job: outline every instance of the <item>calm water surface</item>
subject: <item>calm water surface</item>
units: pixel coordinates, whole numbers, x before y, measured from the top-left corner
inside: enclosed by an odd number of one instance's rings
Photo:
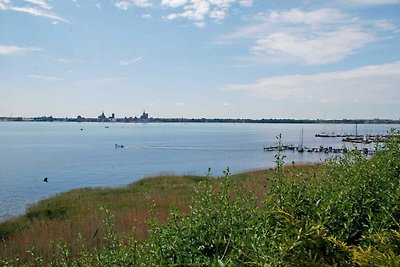
[[[284,143],[296,145],[301,144],[301,131],[304,130],[303,141],[305,146],[344,146],[339,138],[314,138],[315,134],[320,132],[355,133],[355,125],[253,124],[196,124],[192,123],[162,124],[145,124],[61,123],[5,122],[0,124],[0,220],[23,213],[27,205],[49,196],[75,188],[86,187],[118,186],[130,183],[143,177],[162,173],[203,175],[210,166],[214,176],[220,176],[226,167],[230,167],[231,172],[236,173],[252,169],[274,167],[274,152],[263,152],[263,145],[276,145],[276,135],[282,133]],[[313,162],[325,159],[326,154],[287,152],[286,162]],[[391,128],[400,128],[399,125],[358,125],[358,134],[384,134]],[[123,144],[126,148],[116,149],[115,144]],[[43,182],[43,177],[48,177],[49,183]]]

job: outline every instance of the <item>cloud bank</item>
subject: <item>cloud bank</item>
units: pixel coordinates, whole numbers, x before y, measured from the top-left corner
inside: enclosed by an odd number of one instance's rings
[[[384,38],[388,35],[393,34],[398,34],[399,31],[397,27],[389,21],[384,20],[370,21],[364,21],[357,17],[344,13],[338,9],[328,8],[324,8],[315,10],[307,11],[297,9],[293,9],[282,11],[273,10],[265,13],[260,13],[256,18],[256,22],[249,26],[242,27],[231,33],[220,37],[217,44],[227,44],[241,42],[250,43],[249,48],[249,52],[252,60],[264,63],[298,64],[307,66],[337,63],[349,56],[356,53],[369,44]]]
[[[199,27],[204,27],[206,24],[206,20],[210,19],[217,22],[224,20],[228,14],[231,7],[235,5],[242,7],[248,7],[252,6],[252,0],[186,0],[162,0],[162,5],[168,8],[174,9],[178,9],[178,11],[169,14],[164,18],[168,20],[185,19],[193,22],[193,24]]]
[[[129,8],[138,7],[142,8],[155,7],[161,8],[168,11],[168,14],[163,18],[167,20],[176,20],[178,19],[190,21],[196,26],[201,28],[205,26],[208,20],[219,22],[223,21],[228,15],[231,8],[235,6],[240,7],[252,7],[252,0],[161,0],[157,1],[153,0],[119,0],[115,2],[115,6],[123,10],[128,10]]]
[[[273,100],[291,100],[303,102],[319,102],[326,103],[328,102],[341,104],[350,103],[361,102],[365,104],[389,104],[398,103],[400,106],[400,62],[378,65],[372,65],[353,69],[346,71],[342,71],[304,75],[291,75],[265,78],[249,84],[226,84],[221,89],[227,91],[245,91],[256,97],[264,97]]]

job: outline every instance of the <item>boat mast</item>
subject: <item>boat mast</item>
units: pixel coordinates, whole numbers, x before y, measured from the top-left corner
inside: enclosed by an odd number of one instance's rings
[[[358,126],[357,128],[358,124],[357,123],[355,124],[356,128],[356,137],[358,137]]]
[[[303,148],[303,129],[302,127],[301,136],[301,145]]]
[[[301,136],[301,143],[299,147],[298,145],[297,151],[300,152],[304,152],[303,141],[303,129],[302,127]]]

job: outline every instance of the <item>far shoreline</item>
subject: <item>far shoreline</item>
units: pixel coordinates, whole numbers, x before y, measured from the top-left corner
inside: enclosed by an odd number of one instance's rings
[[[58,118],[50,116],[41,116],[39,117],[0,117],[0,122],[70,122],[83,123],[87,122],[94,123],[242,123],[265,124],[400,124],[400,119],[382,119],[378,118],[370,119],[293,119],[287,118],[281,119],[272,118],[252,119],[238,118],[234,119],[230,118],[151,118],[153,117],[147,118],[128,117],[120,118],[112,117],[108,118],[104,117],[94,118],[87,118],[79,116],[75,118],[69,117]]]

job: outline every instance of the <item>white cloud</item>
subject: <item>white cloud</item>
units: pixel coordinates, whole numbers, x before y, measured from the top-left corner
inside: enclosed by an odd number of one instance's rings
[[[241,6],[247,7],[251,7],[252,5],[252,0],[240,0],[239,3]]]
[[[339,62],[344,58],[365,45],[374,40],[374,35],[353,29],[341,29],[334,32],[311,34],[307,36],[303,35],[298,35],[282,32],[273,33],[263,38],[257,40],[255,44],[250,48],[253,53],[260,56],[278,59],[282,62],[282,58],[289,62],[300,63],[306,65],[315,65]]]
[[[34,5],[34,6],[14,6],[10,0],[2,0],[0,3],[0,10],[10,10],[12,11],[26,13],[35,16],[43,17],[62,22],[69,23],[69,21],[59,16],[55,13],[51,12],[52,7],[44,1],[40,0],[24,0],[24,1]]]
[[[341,27],[355,25],[355,21],[357,18],[344,14],[336,9],[330,9],[324,8],[318,10],[308,11],[304,11],[297,9],[293,9],[285,11],[279,11],[273,10],[266,13],[259,13],[256,17],[256,22],[252,25],[239,28],[235,32],[222,36],[219,40],[220,43],[228,43],[235,40],[244,38],[255,39],[263,37],[275,32],[287,32],[301,34],[312,33],[316,33],[324,31],[334,31]]]
[[[120,1],[116,1],[115,6],[116,6],[121,9],[126,10],[130,7],[132,6],[144,8],[153,6],[150,0],[118,0]]]
[[[115,7],[116,6],[121,9],[123,10],[127,10],[128,8],[131,4],[130,2],[126,1],[118,1],[115,3]]]
[[[164,7],[165,6],[173,8],[179,7],[185,5],[187,2],[187,0],[162,0],[161,3]]]
[[[266,20],[274,23],[282,23],[299,24],[314,25],[314,26],[322,24],[332,24],[345,21],[350,17],[340,12],[339,10],[331,8],[323,8],[316,10],[307,12],[297,9],[293,9],[286,11],[278,12],[280,11],[273,11],[266,15]]]
[[[227,84],[222,87],[222,90],[230,91],[237,90],[245,91],[257,97],[265,97],[274,100],[289,100],[307,102],[335,103],[341,105],[350,103],[357,99],[358,102],[365,104],[387,104],[400,103],[399,85],[400,83],[400,61],[381,65],[372,65],[349,70],[308,75],[291,75],[266,78],[251,84]]]
[[[39,6],[42,8],[46,9],[50,9],[48,10],[52,9],[52,6],[51,6],[43,0],[25,0],[23,1],[38,5]]]
[[[207,0],[211,3],[210,4],[214,5],[218,7],[227,7],[231,5],[231,4],[235,2],[235,0]]]
[[[3,45],[0,44],[0,55],[22,55],[31,52],[43,51],[43,49],[35,47],[19,47],[15,46]]]
[[[206,25],[207,24],[203,21],[199,21],[201,22],[194,22],[193,24],[199,28],[204,28]]]
[[[209,19],[213,21],[220,22],[224,20],[229,13],[229,11],[233,6],[244,7],[252,7],[252,0],[158,0],[159,5],[169,10],[174,10],[170,13],[165,15],[163,18],[167,20],[171,20],[182,19],[191,21],[196,26],[202,28],[207,24],[207,20]],[[156,6],[152,0],[117,0],[114,5],[123,10],[127,10],[131,7],[139,7],[146,8]],[[143,18],[149,18],[148,16]]]
[[[325,8],[306,12],[299,9],[293,9],[285,11],[271,11],[257,15],[257,23],[252,25],[240,28],[234,32],[223,36],[216,42],[222,45],[245,40],[248,45],[250,39],[249,51],[251,55],[250,61],[266,63],[293,63],[303,65],[318,65],[338,62],[357,52],[368,44],[379,39],[383,29],[395,31],[397,28],[389,22],[384,20],[380,21],[364,21],[357,17],[351,16],[336,9],[329,9]]]
[[[97,9],[101,10],[103,8],[101,4],[102,3],[96,3],[96,5],[95,5]]]
[[[385,20],[378,20],[373,22],[373,25],[379,29],[377,30],[387,31],[398,32],[399,30],[399,28],[394,24],[389,21]]]
[[[174,13],[172,13],[168,15],[164,18],[168,20],[173,20],[177,18],[178,18],[178,14]]]
[[[210,12],[210,18],[216,20],[216,21],[220,21],[224,20],[226,15],[226,11],[224,10],[214,10]]]
[[[175,11],[163,17],[168,20],[185,19],[190,21],[198,27],[204,27],[206,24],[206,20],[209,19],[219,22],[224,20],[228,14],[229,10],[232,6],[237,5],[243,7],[249,7],[253,4],[251,0],[162,0],[162,5],[169,8],[175,9]]]
[[[210,9],[210,3],[207,1],[194,1],[196,2],[192,2],[192,4],[184,6],[184,12],[180,13],[179,16],[180,17],[195,21],[203,21],[206,15],[209,13]]]
[[[145,56],[141,56],[136,58],[125,60],[123,60],[119,61],[119,65],[121,66],[125,66],[130,65],[137,62],[141,61],[144,57]]]
[[[65,81],[65,79],[56,77],[49,76],[35,75],[29,75],[30,78],[39,79],[39,80],[52,81]]]
[[[149,14],[143,14],[142,17],[144,19],[150,19],[153,17]]]
[[[33,7],[10,7],[9,9],[14,11],[19,12],[27,13],[31,15],[44,17],[64,22],[69,23],[69,21],[53,13],[35,8]]]

